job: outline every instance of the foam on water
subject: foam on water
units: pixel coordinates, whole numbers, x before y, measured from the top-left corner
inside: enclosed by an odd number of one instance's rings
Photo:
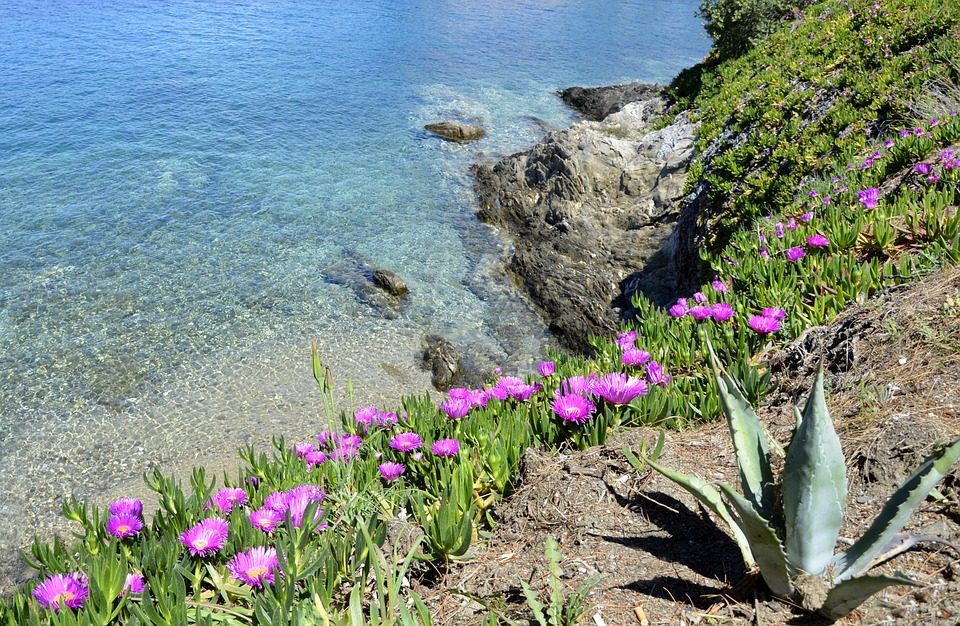
[[[90,0],[0,0],[0,283],[0,592],[16,577],[15,555],[35,535],[64,530],[58,503],[68,493],[102,502],[136,486],[144,470],[185,471],[194,463],[228,467],[239,444],[267,445],[273,434],[307,438],[319,430],[319,400],[309,370],[309,342],[314,338],[340,380],[353,379],[358,403],[395,407],[401,394],[426,392],[430,381],[416,364],[423,334],[440,333],[471,354],[480,367],[529,372],[550,341],[537,315],[503,278],[500,263],[510,243],[475,220],[469,165],[524,148],[574,118],[554,94],[559,87],[638,80],[664,81],[701,58],[708,48],[693,13],[699,0],[624,0],[357,2],[139,0],[114,6]],[[359,263],[373,263],[400,273],[412,290],[405,306],[381,308],[356,278]],[[482,141],[466,145],[443,142],[423,131],[423,124],[448,118],[481,123],[489,133]]]

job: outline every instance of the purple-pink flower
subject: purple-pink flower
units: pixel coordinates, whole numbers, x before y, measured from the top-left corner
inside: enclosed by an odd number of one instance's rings
[[[404,433],[400,433],[394,436],[389,443],[390,447],[401,452],[407,452],[412,451],[418,448],[422,445],[422,440],[418,434],[413,432],[406,432]]]
[[[754,315],[749,318],[748,325],[756,332],[762,334],[768,334],[780,330],[780,321],[774,318],[761,315]]]
[[[108,512],[112,515],[130,515],[138,517],[142,517],[143,513],[143,505],[140,500],[129,498],[122,498],[110,503]]]
[[[808,211],[801,216],[801,220],[805,223],[808,223],[814,219],[815,215],[814,211]]]
[[[635,330],[631,330],[620,333],[615,343],[623,349],[634,345],[637,337],[637,334]]]
[[[867,209],[872,209],[876,208],[879,196],[879,192],[878,188],[869,188],[858,192],[858,201],[862,203]]]
[[[440,405],[441,410],[447,415],[449,419],[458,420],[466,416],[474,406],[471,400],[467,398],[450,398]]]
[[[815,234],[807,237],[807,241],[808,245],[812,248],[824,248],[829,246],[829,242],[828,238],[823,235],[819,234]]]
[[[241,506],[245,505],[248,499],[246,492],[241,488],[224,488],[209,499],[204,508],[217,508],[225,515],[229,515],[234,506]]]
[[[430,449],[432,453],[438,456],[452,457],[458,455],[460,443],[457,439],[448,438],[446,439],[440,439],[433,444]]]
[[[404,466],[401,464],[393,462],[386,462],[378,466],[379,471],[383,479],[391,482],[396,481],[405,470]]]
[[[112,515],[107,521],[106,528],[109,534],[118,538],[123,539],[137,535],[143,527],[143,522],[140,517],[128,514]]]
[[[582,424],[591,419],[596,409],[595,405],[588,399],[580,395],[572,394],[558,396],[551,405],[552,411],[565,421],[577,424]]]
[[[714,279],[711,283],[711,286],[716,293],[725,293],[729,291],[729,286],[716,275]]]
[[[629,404],[634,399],[640,396],[646,395],[648,391],[646,382],[638,378],[630,377],[622,373],[615,372],[602,375],[595,384],[596,393],[609,403],[619,405]]]
[[[355,412],[354,419],[355,425],[360,426],[364,433],[373,425],[373,422],[378,413],[378,408],[371,406],[367,406],[356,410]]]
[[[205,556],[216,552],[223,548],[228,535],[228,524],[226,520],[218,518],[208,518],[203,520],[198,524],[183,532],[180,536],[181,543],[188,549],[192,556]]]
[[[312,470],[313,468],[322,464],[327,461],[327,454],[322,451],[317,450],[313,450],[304,457],[308,470]]]
[[[79,572],[68,574],[56,574],[45,580],[33,589],[32,593],[41,607],[57,612],[64,607],[76,609],[81,608],[88,595],[88,582],[86,577]]]
[[[276,551],[273,547],[258,546],[237,554],[227,564],[227,568],[230,572],[232,577],[253,587],[261,588],[266,584],[273,584],[275,580],[275,575],[279,570],[279,564]]]
[[[785,319],[786,313],[783,309],[776,307],[768,307],[762,309],[761,314],[766,317],[770,317],[779,321]]]
[[[268,533],[272,532],[283,519],[283,513],[265,506],[250,513],[249,518],[252,526]]]
[[[550,361],[542,362],[537,366],[538,373],[543,377],[548,377],[554,375],[555,371],[555,366],[554,362]]]
[[[711,311],[711,316],[715,322],[723,322],[731,319],[734,315],[734,311],[731,305],[723,302],[719,302],[714,304],[710,307]]]
[[[293,446],[293,450],[298,457],[305,457],[307,453],[314,450],[314,445],[309,442],[300,442],[302,443],[297,443]]]
[[[658,385],[662,387],[666,386],[669,382],[670,376],[665,373],[660,365],[657,361],[651,361],[647,368],[646,377],[647,382],[652,385]]]
[[[702,321],[708,319],[711,315],[711,307],[706,305],[697,305],[690,309],[689,313],[694,319],[698,321]]]
[[[135,594],[143,592],[145,588],[145,581],[143,576],[134,572],[131,572],[126,575],[124,584],[120,595],[123,596],[128,592]]]
[[[689,312],[689,308],[684,304],[677,303],[669,308],[669,312],[672,317],[676,318],[680,318],[684,316]]]
[[[624,351],[621,360],[623,365],[635,367],[645,364],[651,357],[650,353],[641,349],[633,348]]]
[[[788,260],[794,262],[798,261],[803,258],[806,254],[804,249],[800,247],[792,247],[785,250],[785,255]]]

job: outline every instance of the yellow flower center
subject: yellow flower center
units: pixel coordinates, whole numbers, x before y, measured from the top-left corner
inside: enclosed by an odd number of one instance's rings
[[[193,541],[193,548],[200,550],[205,549],[209,543],[207,539],[199,538]]]
[[[69,591],[65,591],[54,598],[54,602],[53,602],[55,606],[67,606],[65,604],[75,598],[75,594]]]
[[[117,532],[120,534],[124,534],[130,531],[131,527],[128,525],[122,525],[117,527]]]
[[[251,578],[259,578],[267,574],[268,568],[265,566],[261,565],[259,566],[253,567],[247,570],[247,575]]]

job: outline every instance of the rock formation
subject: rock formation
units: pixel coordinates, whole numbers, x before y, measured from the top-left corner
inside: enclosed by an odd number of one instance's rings
[[[481,138],[485,135],[485,131],[481,127],[454,121],[443,121],[436,123],[432,123],[425,126],[425,129],[445,139],[460,142],[467,142],[476,140]]]
[[[655,300],[664,302],[675,294],[668,240],[677,219],[688,165],[693,152],[694,125],[683,113],[666,128],[653,130],[653,124],[669,106],[666,97],[657,95],[628,104],[599,122],[585,121],[551,134],[534,147],[492,165],[482,164],[474,168],[480,204],[479,218],[501,228],[513,236],[515,250],[508,262],[509,270],[544,311],[559,342],[576,351],[591,352],[590,335],[612,335],[619,330],[620,318],[632,292],[639,289]],[[656,93],[654,86],[636,93]]]

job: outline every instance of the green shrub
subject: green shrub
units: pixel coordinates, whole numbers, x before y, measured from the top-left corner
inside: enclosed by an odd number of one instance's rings
[[[703,0],[696,15],[706,20],[704,26],[714,45],[714,50],[720,58],[733,58],[746,52],[762,39],[776,30],[797,4],[791,0]]]

